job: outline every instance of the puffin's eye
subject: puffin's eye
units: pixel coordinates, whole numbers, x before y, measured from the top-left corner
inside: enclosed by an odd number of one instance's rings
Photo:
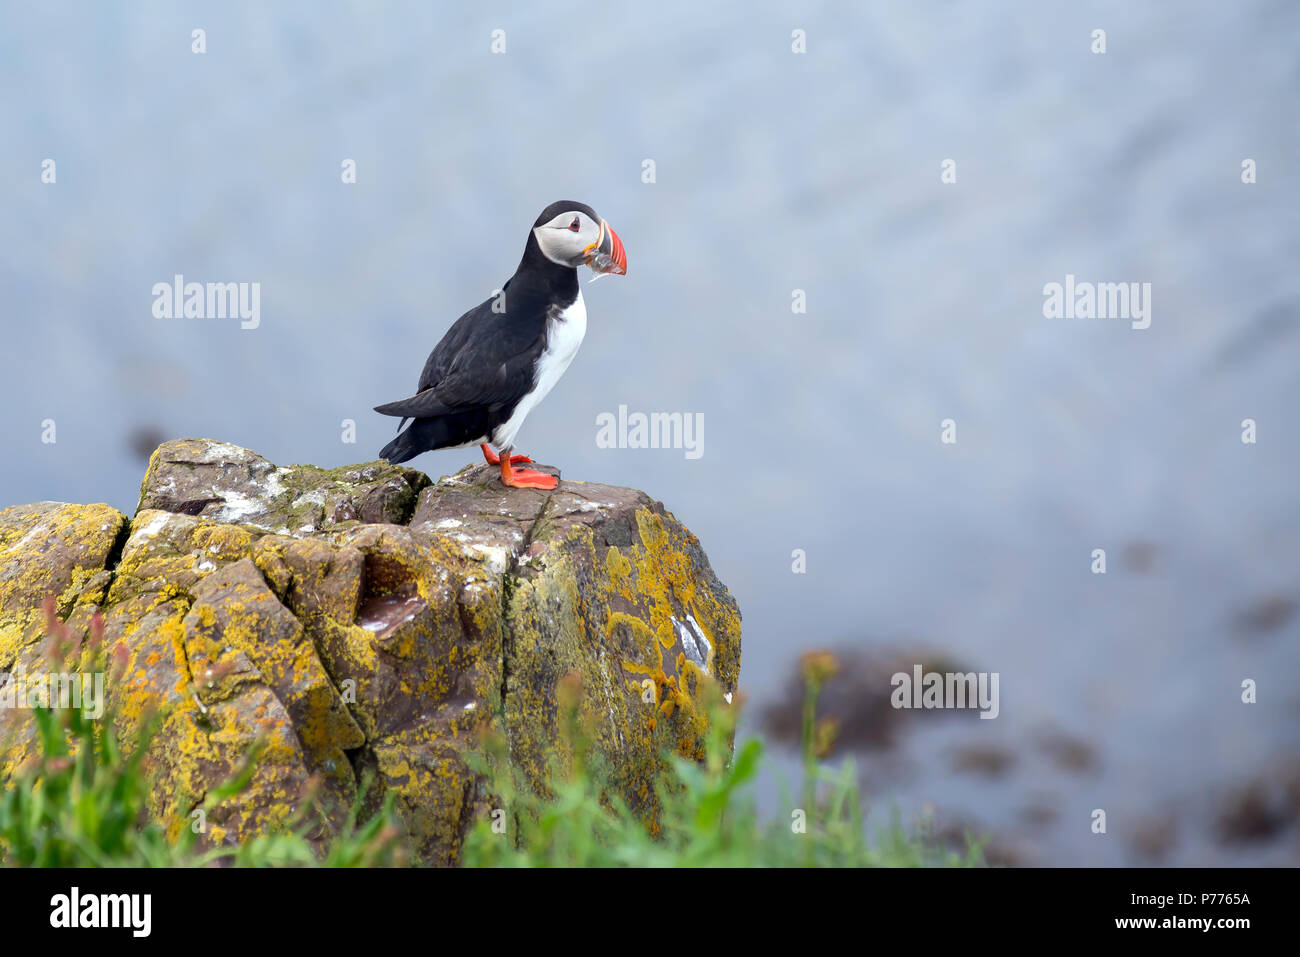
[[[572,231],[578,232],[580,228],[580,221],[576,216],[575,219],[570,223],[568,228]]]

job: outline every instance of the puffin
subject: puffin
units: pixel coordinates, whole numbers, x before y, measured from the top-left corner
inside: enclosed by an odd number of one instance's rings
[[[585,336],[587,317],[576,270],[585,265],[597,274],[626,275],[627,259],[623,243],[608,223],[587,204],[563,200],[547,206],[532,224],[518,268],[495,295],[466,312],[454,323],[428,356],[413,396],[374,407],[378,413],[401,418],[398,435],[379,452],[381,458],[396,465],[426,451],[479,445],[488,464],[499,467],[501,483],[507,487],[551,490],[559,486],[556,476],[513,466],[534,461],[529,456],[512,454],[516,435],[530,411],[552,390],[575,356]]]

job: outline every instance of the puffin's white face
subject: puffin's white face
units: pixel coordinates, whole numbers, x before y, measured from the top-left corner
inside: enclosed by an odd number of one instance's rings
[[[575,267],[586,264],[598,273],[626,274],[626,256],[621,241],[604,220],[596,220],[581,209],[563,212],[533,229],[541,251],[551,261],[564,266]]]

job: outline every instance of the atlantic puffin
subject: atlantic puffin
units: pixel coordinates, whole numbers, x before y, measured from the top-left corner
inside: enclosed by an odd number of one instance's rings
[[[626,275],[627,261],[623,244],[612,228],[587,204],[562,200],[546,207],[532,225],[519,266],[499,292],[462,315],[437,344],[426,361],[414,396],[374,407],[381,414],[402,417],[399,431],[409,417],[413,422],[379,452],[380,457],[393,464],[406,461],[425,451],[479,445],[488,464],[499,466],[502,484],[516,488],[555,489],[559,479],[546,473],[512,466],[534,461],[525,455],[511,455],[515,438],[526,416],[551,390],[575,357],[586,333],[586,313],[576,269],[585,264],[598,274]]]

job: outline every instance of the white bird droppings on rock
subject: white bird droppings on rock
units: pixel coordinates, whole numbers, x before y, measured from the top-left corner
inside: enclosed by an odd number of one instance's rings
[[[171,516],[169,513],[161,512],[153,517],[138,533],[143,538],[150,538],[157,534],[168,521]]]
[[[505,548],[498,546],[490,546],[476,543],[471,545],[471,549],[483,557],[489,570],[494,574],[499,575],[505,572],[507,565],[507,554]]]
[[[686,658],[694,663],[708,675],[709,665],[713,652],[712,645],[697,622],[692,615],[688,613],[686,625],[674,617],[670,620],[677,627]]]

